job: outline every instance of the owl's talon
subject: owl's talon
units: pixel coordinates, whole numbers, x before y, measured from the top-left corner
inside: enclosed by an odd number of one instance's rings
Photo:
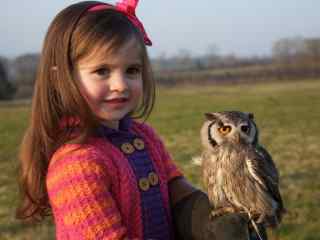
[[[213,209],[210,214],[209,217],[212,220],[214,218],[221,216],[228,213],[232,213],[236,212],[234,208],[232,207],[225,207],[221,208]]]
[[[214,211],[213,211],[211,212],[210,212],[209,216],[209,220],[212,220],[218,216],[214,213]]]
[[[221,214],[217,211],[215,210],[213,210],[210,212],[209,219],[212,220],[217,217],[223,215]]]
[[[257,220],[256,222],[259,224],[260,224],[264,222],[264,217],[265,219],[264,215],[261,215]]]

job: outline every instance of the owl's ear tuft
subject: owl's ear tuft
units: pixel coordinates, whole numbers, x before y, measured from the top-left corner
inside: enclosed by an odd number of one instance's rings
[[[207,120],[215,120],[216,118],[216,116],[212,113],[206,113],[204,114]]]
[[[252,113],[247,113],[249,119],[252,120],[254,119],[254,114]]]

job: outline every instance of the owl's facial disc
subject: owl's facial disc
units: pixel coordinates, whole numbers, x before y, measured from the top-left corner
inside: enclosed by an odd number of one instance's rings
[[[239,134],[241,141],[246,144],[252,144],[253,142],[255,133],[254,128],[251,123],[247,121],[244,121],[240,123],[239,124],[237,127],[237,131]]]
[[[251,114],[233,111],[227,112],[214,112],[205,114],[207,122],[203,126],[201,131],[202,141],[203,145],[208,149],[214,149],[225,144],[245,144],[256,145],[258,140],[258,130]]]
[[[222,125],[222,126],[218,128],[219,133],[225,136],[226,135],[231,132],[232,128],[230,125]]]
[[[244,134],[249,134],[250,130],[250,126],[248,124],[244,124],[240,126],[241,132],[246,133]]]
[[[236,123],[229,121],[223,121],[225,122],[220,121],[217,126],[215,134],[215,140],[217,141],[218,145],[225,143],[231,143],[238,144],[243,141],[243,134],[244,136],[248,132],[249,128],[247,124],[242,124],[243,126],[238,125],[238,123]]]
[[[212,121],[208,126],[208,139],[209,143],[213,148],[222,144],[228,140],[230,136],[231,135],[232,135],[234,127],[233,125],[228,123],[224,123],[221,121]]]
[[[215,126],[215,123],[217,122],[213,121],[208,125],[208,140],[210,144],[212,147],[216,147],[217,145],[217,143],[214,139],[212,135],[211,129],[212,131],[214,124]]]
[[[258,139],[258,131],[256,126],[254,122],[252,120],[250,123],[249,121],[250,130],[248,134],[248,142],[249,140],[250,144],[254,144],[253,145],[257,143]]]

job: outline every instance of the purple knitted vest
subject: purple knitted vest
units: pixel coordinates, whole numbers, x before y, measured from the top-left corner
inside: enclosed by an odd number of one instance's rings
[[[106,138],[126,156],[131,167],[135,174],[138,186],[141,184],[141,179],[148,179],[150,173],[156,173],[149,153],[146,148],[142,147],[126,151],[123,151],[123,144],[128,144],[132,147],[137,139],[143,144],[143,139],[130,131],[131,118],[125,117],[119,122],[119,130],[112,129],[102,125],[98,130],[99,136]],[[140,192],[143,226],[143,233],[144,239],[167,240],[171,238],[168,224],[168,220],[166,216],[166,212],[160,190],[159,182],[154,181],[154,184],[147,183],[148,186],[144,189],[143,186],[139,188]]]

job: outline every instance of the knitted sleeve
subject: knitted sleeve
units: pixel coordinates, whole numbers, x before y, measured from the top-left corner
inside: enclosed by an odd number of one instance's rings
[[[167,180],[168,182],[174,178],[179,176],[183,176],[182,172],[180,170],[174,162],[171,157],[165,146],[165,145],[161,139],[156,133],[153,128],[148,125],[144,123],[145,124],[140,124],[142,125],[144,130],[153,142],[155,146],[157,146],[158,151],[160,152],[161,160],[165,166],[167,174]]]
[[[125,238],[126,228],[122,225],[120,213],[110,192],[111,181],[104,164],[102,163],[101,156],[96,150],[88,148],[76,148],[73,144],[61,149],[52,157],[48,171],[46,182],[49,198],[56,224],[57,231],[63,231],[56,233],[62,236],[68,236],[72,239],[107,239],[109,240]]]

